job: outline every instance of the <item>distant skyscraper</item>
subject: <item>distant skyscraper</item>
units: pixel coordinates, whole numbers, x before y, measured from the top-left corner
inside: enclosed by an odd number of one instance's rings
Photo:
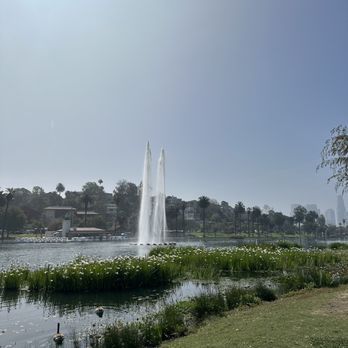
[[[337,208],[336,212],[337,218],[337,225],[341,224],[339,223],[343,224],[343,221],[346,217],[346,210],[344,202],[342,195],[338,195],[337,198]]]
[[[308,210],[306,211],[313,211],[317,213],[319,215],[320,215],[320,211],[317,206],[316,204],[308,204],[304,207]]]
[[[291,215],[294,215],[294,209],[299,206],[301,205],[296,203],[294,204],[292,204],[291,207]]]
[[[327,211],[326,209],[325,216],[326,224],[329,225],[334,225],[332,226],[336,225],[336,220],[335,213],[333,209],[328,209]]]

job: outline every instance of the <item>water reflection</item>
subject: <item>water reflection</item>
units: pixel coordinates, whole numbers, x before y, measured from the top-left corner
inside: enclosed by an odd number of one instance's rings
[[[134,321],[148,314],[159,311],[163,305],[192,297],[209,290],[214,291],[216,284],[205,284],[190,282],[185,282],[171,287],[159,288],[155,290],[141,290],[125,292],[72,294],[48,294],[32,293],[27,291],[15,292],[4,292],[1,297],[0,312],[0,345],[31,347],[46,347],[50,345],[57,323],[61,322],[61,330],[66,337],[63,347],[74,347],[74,341],[78,340],[83,347],[90,334],[101,331],[107,325],[119,320],[126,322]],[[104,314],[101,318],[96,315],[95,308],[101,305],[104,309]]]

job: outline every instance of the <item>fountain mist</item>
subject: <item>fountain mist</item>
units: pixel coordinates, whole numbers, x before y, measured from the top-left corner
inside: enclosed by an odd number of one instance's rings
[[[148,141],[146,148],[145,155],[143,172],[142,189],[142,193],[140,211],[138,230],[139,230],[138,239],[138,243],[146,243],[150,241],[151,219],[152,204],[151,199],[151,158],[152,160],[150,146]]]
[[[166,222],[165,199],[165,156],[163,148],[161,151],[160,157],[158,161],[157,174],[157,180],[155,202],[152,227],[153,225],[152,243],[159,243],[164,242],[166,237],[165,235],[167,227]]]
[[[145,154],[142,188],[142,192],[138,234],[138,243],[142,244],[149,243],[161,243],[165,241],[167,228],[166,221],[165,198],[165,156],[163,148],[161,151],[160,157],[158,161],[156,191],[154,199],[154,204],[152,204],[153,201],[151,193],[151,150],[148,142]]]

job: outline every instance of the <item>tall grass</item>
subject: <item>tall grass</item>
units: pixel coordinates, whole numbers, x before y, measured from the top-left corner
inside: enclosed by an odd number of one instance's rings
[[[1,287],[5,290],[18,290],[25,285],[25,283],[28,277],[29,271],[27,268],[19,267],[12,267],[8,270],[0,273],[0,281]]]
[[[124,290],[140,288],[153,288],[167,284],[178,278],[217,278],[224,275],[235,275],[285,271],[289,272],[302,268],[314,268],[337,264],[342,258],[342,254],[329,250],[306,250],[295,248],[285,249],[287,248],[253,246],[252,247],[206,249],[189,247],[185,248],[160,247],[152,250],[149,256],[141,258],[135,257],[117,257],[112,259],[102,260],[79,258],[70,263],[60,266],[47,266],[31,271],[21,268],[16,268],[0,273],[1,288],[16,290],[26,285],[32,291],[57,292],[75,292]]]
[[[177,269],[175,261],[175,256],[156,256],[144,258],[128,257],[118,257],[113,259],[101,260],[94,260],[82,258],[77,259],[68,264],[60,266],[48,266],[32,271],[19,269],[11,269],[0,274],[1,287],[8,290],[14,290],[26,286],[32,291],[59,292],[75,292],[119,290],[156,287],[164,285],[172,281],[177,275]]]
[[[315,250],[307,250],[296,248],[281,248],[273,246],[267,247],[251,246],[253,247],[226,248],[206,249],[189,247],[185,248],[165,247],[159,247],[151,251],[150,255],[162,256],[167,255],[175,256],[180,261],[181,273],[189,272],[194,276],[201,278],[205,275],[209,276],[213,275],[218,276],[225,274],[252,273],[259,272],[286,271],[291,271],[301,267],[318,267],[330,264],[334,264],[340,261],[340,256],[331,251]]]
[[[169,339],[186,335],[189,331],[197,325],[204,319],[212,315],[220,315],[230,309],[238,307],[239,305],[257,303],[260,301],[255,295],[254,291],[248,291],[243,289],[231,288],[223,292],[211,293],[204,293],[188,301],[184,301],[165,307],[161,312],[147,317],[143,320],[139,322],[123,324],[118,322],[114,325],[107,327],[103,335],[102,346],[106,348],[113,347],[131,347],[138,348],[159,346],[162,342]]]

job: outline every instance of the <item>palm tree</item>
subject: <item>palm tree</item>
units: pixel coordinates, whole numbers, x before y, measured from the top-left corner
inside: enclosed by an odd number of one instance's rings
[[[203,229],[203,237],[205,240],[205,212],[206,208],[210,205],[210,201],[208,197],[204,196],[200,196],[198,200],[198,204],[202,211]]]
[[[3,220],[2,232],[1,237],[3,243],[4,240],[4,232],[6,227],[7,221],[7,217],[9,205],[11,201],[14,197],[15,191],[13,188],[9,188],[5,191],[8,191],[4,194],[5,200],[5,208]],[[8,232],[7,235],[8,237]]]
[[[65,188],[63,184],[62,183],[58,183],[56,187],[56,190],[59,195],[60,197],[61,195],[65,190]]]
[[[81,200],[84,204],[84,222],[85,228],[87,225],[87,217],[88,207],[92,200],[91,196],[86,192],[84,192]]]

